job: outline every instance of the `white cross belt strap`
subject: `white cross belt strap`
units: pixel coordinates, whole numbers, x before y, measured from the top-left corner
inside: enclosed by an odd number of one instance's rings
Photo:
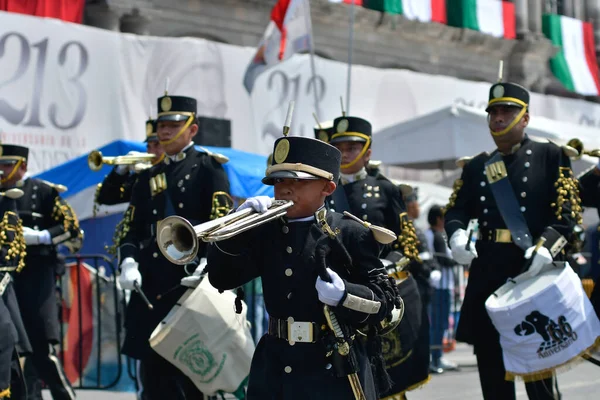
[[[11,275],[7,273],[6,272],[0,281],[0,296],[2,296],[11,281]]]
[[[368,314],[374,314],[378,313],[381,306],[381,303],[377,301],[369,300],[351,294],[347,294],[345,301],[343,302],[343,306],[347,308],[352,310],[357,311]]]
[[[506,283],[487,299],[485,304],[492,323],[499,332],[507,380],[521,379],[527,382],[549,378],[555,373],[566,369],[576,361],[583,360],[582,356],[600,344],[600,323],[589,300],[585,294],[581,281],[567,262],[556,262],[545,266],[537,276],[531,277],[527,272]]]

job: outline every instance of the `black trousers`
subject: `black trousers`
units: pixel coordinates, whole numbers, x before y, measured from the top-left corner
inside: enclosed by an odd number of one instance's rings
[[[41,400],[41,386],[38,377],[46,384],[49,389],[54,400],[72,400],[76,398],[75,393],[52,346],[44,341],[31,341],[33,353],[26,358],[25,375],[25,380],[28,392],[28,400]],[[34,371],[28,372],[32,366]]]
[[[192,381],[182,372],[155,352],[151,351],[149,355],[145,357],[140,361],[139,378],[142,386],[141,391],[141,400],[203,400],[204,396],[196,387]]]
[[[475,345],[475,351],[478,367],[481,387],[482,389],[484,400],[516,400],[515,386],[514,382],[505,380],[505,370],[503,362],[501,347],[499,341],[491,340],[490,342],[479,345]],[[528,397],[531,400],[560,400],[561,396],[556,381],[556,377],[552,378],[525,384]]]

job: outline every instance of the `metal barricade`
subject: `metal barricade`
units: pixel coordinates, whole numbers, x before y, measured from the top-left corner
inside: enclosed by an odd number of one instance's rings
[[[59,344],[60,359],[75,389],[108,389],[117,385],[121,378],[122,367],[121,343],[123,324],[123,313],[125,302],[123,294],[117,287],[115,266],[109,258],[101,254],[83,254],[66,257],[65,273],[57,278],[57,288],[60,304],[60,332],[61,340]],[[110,368],[106,367],[105,363],[110,363]],[[74,309],[77,315],[72,315]]]

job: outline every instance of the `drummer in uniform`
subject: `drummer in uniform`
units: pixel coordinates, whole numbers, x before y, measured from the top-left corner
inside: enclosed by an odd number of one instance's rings
[[[95,203],[103,205],[111,205],[129,202],[131,198],[131,191],[134,184],[137,179],[137,174],[135,170],[135,165],[117,165],[112,170],[97,187],[95,195]],[[145,140],[147,152],[155,155],[155,159],[151,162],[153,166],[163,161],[165,153],[160,145],[156,131],[156,120],[149,118],[146,122],[146,138]],[[127,155],[134,155],[138,152],[131,152]]]
[[[464,165],[461,177],[455,183],[445,215],[445,228],[454,260],[463,265],[471,265],[469,279],[457,331],[456,339],[473,345],[478,364],[481,387],[485,399],[515,399],[515,387],[513,382],[505,380],[505,370],[498,332],[490,320],[485,307],[486,299],[510,278],[519,275],[528,258],[532,260],[529,269],[534,276],[546,264],[564,256],[563,248],[576,223],[581,223],[581,210],[576,181],[571,169],[570,158],[572,149],[547,142],[535,142],[524,133],[529,121],[529,92],[518,84],[498,82],[490,87],[487,109],[490,133],[498,148],[491,153],[484,152],[472,158]],[[529,399],[555,399],[559,396],[556,378],[525,383]],[[471,219],[478,219],[479,237],[474,247],[466,229]],[[546,239],[542,246],[531,259],[534,248],[540,238]]]
[[[375,380],[387,376],[377,345],[379,338],[375,336],[365,343],[354,339],[359,326],[377,324],[389,315],[399,300],[394,283],[388,277],[378,257],[380,250],[372,232],[360,223],[324,208],[325,198],[335,190],[339,175],[341,155],[333,146],[311,138],[289,136],[278,139],[274,144],[273,163],[267,170],[263,183],[274,186],[276,200],[293,200],[294,205],[288,209],[286,217],[258,226],[231,239],[217,242],[208,249],[208,276],[212,285],[221,290],[235,288],[257,277],[262,278],[265,303],[269,316],[269,331],[259,341],[254,355],[249,376],[248,399],[355,399],[361,391],[368,400],[377,400],[379,387]],[[342,340],[350,345],[352,363],[336,349],[344,345],[334,346],[336,335],[330,329],[324,313],[324,304],[332,308],[344,333]],[[251,207],[257,212],[265,212],[272,205],[270,197],[258,196],[247,200],[238,210]],[[357,376],[360,388],[349,382],[349,376]],[[379,358],[378,369],[372,373],[371,364]]]
[[[600,216],[600,161],[596,166],[592,167],[580,175],[578,178],[580,186],[580,194],[582,206],[596,208],[599,216]],[[597,267],[592,266],[591,273],[592,277],[595,277],[594,282],[594,286],[591,293],[590,299],[599,318],[600,318],[600,270],[596,270]],[[591,244],[598,246],[598,242]],[[600,223],[597,228],[600,232]]]
[[[319,124],[314,128],[316,137],[336,147],[342,154],[341,171],[339,185],[333,194],[327,197],[327,205],[330,210],[340,212],[347,211],[370,223],[390,229],[398,235],[398,240],[389,245],[382,247],[380,257],[385,258],[392,252],[405,256],[411,261],[407,268],[411,275],[402,270],[401,277],[409,280],[399,286],[403,299],[412,301],[405,302],[405,307],[412,308],[406,314],[406,319],[400,323],[396,331],[383,336],[385,362],[394,384],[386,396],[404,396],[405,390],[416,388],[427,382],[429,377],[429,351],[427,310],[416,292],[415,275],[421,275],[425,268],[419,253],[420,243],[416,236],[415,228],[407,213],[403,194],[398,187],[376,169],[368,168],[371,155],[372,127],[370,122],[362,118],[344,115],[335,119],[332,123]],[[420,330],[412,332],[412,337],[422,343],[423,351],[415,353],[406,345],[410,342],[403,333],[414,328],[406,326],[415,319],[420,322]]]
[[[187,266],[175,266],[166,259],[159,250],[156,243],[157,223],[168,216],[175,215],[181,216],[195,225],[227,214],[233,205],[229,192],[229,182],[222,164],[228,161],[224,156],[196,150],[192,139],[198,131],[196,99],[182,96],[171,96],[166,94],[158,99],[157,135],[166,155],[163,162],[141,172],[133,188],[131,202],[125,214],[126,230],[119,247],[121,273],[118,281],[123,289],[132,290],[125,321],[126,332],[123,353],[140,361],[140,379],[144,399],[203,399],[202,395],[188,377],[151,349],[149,339],[153,331],[175,305],[187,288],[179,283],[184,278],[193,274],[200,263],[199,259]],[[152,311],[136,289],[137,284],[153,306]],[[200,248],[199,257],[205,257],[205,248]]]
[[[83,236],[76,214],[68,203],[58,194],[57,185],[27,176],[27,166],[29,151],[27,147],[12,145],[4,145],[0,160],[4,172],[2,183],[5,188],[18,188],[25,192],[23,196],[16,200],[16,206],[23,225],[23,232],[27,247],[25,262],[26,267],[15,279],[15,289],[24,324],[34,352],[27,358],[27,363],[32,362],[36,373],[48,386],[54,399],[75,399],[75,393],[56,354],[55,346],[59,343],[60,337],[58,303],[56,293],[56,275],[58,270],[63,268],[62,261],[58,256],[57,245],[62,244],[76,251],[73,246],[80,246]],[[35,383],[36,377],[27,375],[27,385],[31,397],[41,399],[41,390]]]
[[[26,400],[27,393],[18,357],[29,355],[32,350],[20,313],[13,285],[13,276],[19,273],[25,265],[24,260],[26,252],[26,246],[23,234],[22,223],[16,211],[15,200],[3,192],[0,198],[0,230],[5,236],[0,243],[0,393],[0,399],[9,399]],[[0,162],[0,171],[4,172],[5,166]],[[8,146],[7,152],[11,152],[12,147]]]

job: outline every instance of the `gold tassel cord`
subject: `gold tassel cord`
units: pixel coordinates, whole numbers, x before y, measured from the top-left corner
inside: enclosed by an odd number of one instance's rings
[[[70,205],[58,196],[55,198],[55,202],[52,214],[53,219],[58,222],[62,221],[64,232],[76,232],[76,238],[81,239],[82,235],[79,225],[78,219],[74,211]]]
[[[404,256],[412,260],[422,263],[422,261],[420,258],[418,248],[419,241],[416,235],[416,231],[412,222],[408,217],[406,213],[401,213],[400,216],[401,231],[398,237],[398,243],[393,247],[400,248],[401,246],[402,253]]]
[[[102,183],[99,183],[96,188],[94,197],[93,210],[93,218],[95,218],[96,217],[100,207],[100,205],[98,201],[99,194],[102,187]]]
[[[453,185],[453,192],[452,192],[448,203],[444,209],[444,211],[446,211],[451,208],[454,207],[458,196],[458,193],[462,187],[464,183],[461,179],[456,179]]]
[[[210,221],[211,220],[222,217],[228,214],[231,210],[233,208],[234,202],[230,195],[227,193],[222,191],[218,191],[213,193],[211,202],[212,206],[210,217]]]
[[[20,272],[25,267],[26,245],[23,232],[22,220],[14,213],[9,211],[5,213],[0,223],[0,247],[8,246],[4,261],[10,264],[11,260],[17,264],[16,272]],[[13,237],[9,239],[8,232],[13,232]]]
[[[554,184],[557,194],[556,202],[552,203],[551,207],[555,208],[555,214],[558,220],[562,220],[562,215],[567,205],[569,205],[571,210],[571,216],[575,221],[576,224],[583,224],[582,213],[581,200],[579,196],[578,181],[574,176],[571,169],[567,167],[559,167],[559,177]]]
[[[105,248],[109,254],[114,255],[117,253],[117,250],[121,243],[129,232],[134,213],[135,207],[130,205],[125,212],[122,220],[116,225],[115,232],[113,236],[113,244],[110,246],[105,246]]]

